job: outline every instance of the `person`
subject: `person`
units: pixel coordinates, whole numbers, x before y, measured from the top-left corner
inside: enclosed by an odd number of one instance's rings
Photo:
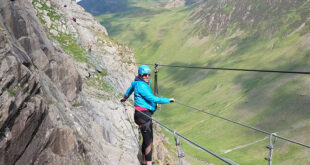
[[[152,121],[150,118],[155,111],[157,109],[155,108],[156,104],[168,104],[174,102],[174,98],[163,98],[154,96],[152,91],[149,85],[150,79],[151,69],[146,65],[141,65],[138,70],[138,75],[127,90],[124,96],[121,100],[121,102],[125,102],[134,91],[134,99],[135,109],[134,118],[135,122],[141,130],[142,135],[143,139],[142,146],[142,165],[152,165],[152,152],[153,136]]]
[[[91,43],[88,43],[88,50],[89,56],[91,53],[92,46]]]

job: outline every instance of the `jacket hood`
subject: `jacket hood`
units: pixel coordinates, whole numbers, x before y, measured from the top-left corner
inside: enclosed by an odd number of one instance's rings
[[[144,82],[143,78],[139,76],[136,76],[134,80],[135,81],[143,81]]]
[[[134,81],[141,81],[146,83],[143,79],[142,77],[138,76],[136,76]],[[148,85],[151,81],[150,79],[149,83],[147,83]]]

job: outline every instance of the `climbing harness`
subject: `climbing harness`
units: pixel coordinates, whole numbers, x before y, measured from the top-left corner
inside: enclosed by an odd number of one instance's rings
[[[269,145],[265,147],[268,149],[269,149],[269,157],[266,157],[265,160],[267,160],[269,163],[269,165],[272,165],[272,160],[274,145],[277,139],[277,134],[275,133],[271,133],[269,137]]]
[[[182,158],[186,156],[185,155],[181,148],[181,141],[180,143],[179,138],[176,131],[173,132],[176,145],[178,156],[179,161],[179,165],[183,165],[183,163]]]

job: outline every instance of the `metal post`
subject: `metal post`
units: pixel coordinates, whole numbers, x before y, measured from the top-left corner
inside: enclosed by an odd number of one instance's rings
[[[269,157],[267,157],[264,159],[268,161],[268,165],[272,165],[272,160],[274,145],[276,141],[277,137],[276,138],[277,134],[275,133],[271,133],[269,137],[269,145],[265,147],[268,149],[269,149]],[[275,136],[274,140],[273,141],[273,136]]]
[[[158,88],[158,76],[157,78],[158,74],[158,67],[159,65],[157,61],[154,65],[154,74],[155,72],[154,81],[155,81],[154,84],[154,95],[157,96],[158,96],[159,93]],[[160,104],[156,104],[156,107],[155,108],[160,110]]]
[[[179,138],[176,131],[174,131],[174,138],[176,143],[177,153],[178,153],[179,165],[183,165],[182,159],[185,155],[183,151],[182,150],[180,144],[181,146],[181,141],[180,143]]]

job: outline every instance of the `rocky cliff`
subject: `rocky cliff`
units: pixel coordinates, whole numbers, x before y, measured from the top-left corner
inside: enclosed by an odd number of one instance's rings
[[[127,113],[119,101],[121,95],[129,85],[136,72],[133,55],[129,48],[110,39],[104,27],[96,22],[91,15],[87,13],[72,0],[18,0],[12,1],[0,0],[0,148],[0,164],[75,164],[139,164],[138,153],[137,130],[132,122],[133,108],[127,103]],[[172,159],[164,148],[162,142],[157,142],[156,146],[155,157],[160,164],[169,163]]]

